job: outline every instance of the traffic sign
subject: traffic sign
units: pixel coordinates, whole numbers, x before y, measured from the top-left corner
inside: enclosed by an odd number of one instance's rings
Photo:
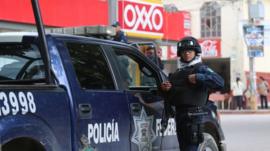
[[[248,48],[248,53],[249,57],[263,57],[264,55],[264,26],[262,25],[244,25],[243,27],[244,33],[244,37],[246,44]]]

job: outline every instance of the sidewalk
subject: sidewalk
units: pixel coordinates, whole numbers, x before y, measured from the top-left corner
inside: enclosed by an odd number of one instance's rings
[[[270,114],[270,109],[258,109],[256,110],[219,110],[218,109],[219,113],[224,114]]]

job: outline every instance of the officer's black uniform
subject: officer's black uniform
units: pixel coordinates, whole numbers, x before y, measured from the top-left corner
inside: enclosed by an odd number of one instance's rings
[[[208,99],[208,94],[209,90],[215,90],[223,88],[224,83],[223,79],[200,61],[197,61],[197,63],[192,64],[192,61],[194,62],[194,59],[199,58],[198,54],[202,52],[199,44],[195,38],[191,37],[185,37],[178,43],[177,52],[178,56],[180,56],[181,51],[191,50],[195,51],[197,56],[190,62],[185,62],[187,66],[179,69],[174,73],[170,75],[169,80],[172,86],[168,93],[168,99],[172,105],[176,107],[176,113],[175,120],[176,118],[177,135],[181,151],[197,151],[199,145],[203,140],[203,135],[202,131],[203,127],[202,120],[203,113],[202,109],[206,103]],[[189,83],[188,76],[191,74],[196,74],[196,84]],[[180,59],[181,63],[185,61]]]
[[[113,40],[116,41],[123,42],[124,43],[128,43],[127,37],[126,36],[124,32],[120,30],[120,31],[117,32]]]

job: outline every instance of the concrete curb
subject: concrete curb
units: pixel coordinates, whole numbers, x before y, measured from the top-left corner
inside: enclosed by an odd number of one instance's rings
[[[270,114],[270,110],[269,109],[261,110],[257,109],[259,110],[218,110],[220,114]]]

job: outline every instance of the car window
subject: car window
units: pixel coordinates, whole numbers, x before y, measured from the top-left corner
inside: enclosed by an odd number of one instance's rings
[[[84,89],[115,89],[114,84],[111,72],[103,54],[102,51],[101,47],[99,45],[80,43],[67,43],[67,48],[68,46],[69,51],[76,74],[81,87]]]
[[[40,52],[38,46],[32,43],[0,43],[0,82],[7,81],[21,81],[32,80],[45,79],[44,64],[41,58]]]
[[[120,51],[122,50],[118,48],[114,48],[114,51],[116,55],[117,59],[118,68],[120,72],[120,74],[124,80],[126,87],[127,87],[131,89],[137,87],[137,88],[142,87],[156,87],[157,85],[157,79],[158,79],[156,74],[150,66],[146,64],[143,60],[136,56],[129,53],[126,53],[126,51]]]

